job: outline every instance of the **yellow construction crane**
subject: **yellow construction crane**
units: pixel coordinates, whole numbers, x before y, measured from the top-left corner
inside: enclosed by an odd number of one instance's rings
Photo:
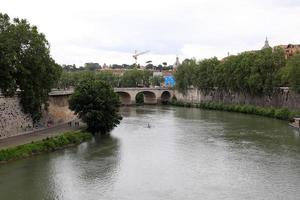
[[[135,59],[135,63],[137,66],[137,62],[138,56],[145,54],[151,51],[147,50],[149,51],[137,52],[135,49],[135,55],[134,53],[133,58]]]

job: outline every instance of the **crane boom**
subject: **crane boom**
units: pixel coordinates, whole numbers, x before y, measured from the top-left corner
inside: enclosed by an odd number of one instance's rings
[[[145,54],[151,51],[143,51],[145,52],[136,53],[135,56],[137,56]]]
[[[137,60],[138,56],[145,54],[151,51],[149,51],[149,50],[141,52],[138,53],[135,49],[135,54],[133,56],[134,60],[135,58],[135,62],[137,65]]]

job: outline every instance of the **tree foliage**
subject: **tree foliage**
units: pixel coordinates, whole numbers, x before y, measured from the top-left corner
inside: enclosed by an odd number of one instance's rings
[[[153,86],[161,86],[162,82],[163,84],[164,78],[162,75],[156,75],[154,76],[150,79],[152,87]]]
[[[300,92],[300,54],[298,54],[293,57],[290,58],[287,62],[287,63],[286,67],[281,70],[280,76],[282,83],[284,83],[289,86],[293,89],[298,92]]]
[[[114,87],[118,87],[120,81],[120,77],[110,72],[105,71],[97,72],[88,71],[84,70],[85,71],[63,71],[63,72],[58,83],[58,87],[60,88],[64,88],[77,87],[80,83],[81,82],[87,79],[96,80],[101,80],[109,84]]]
[[[82,81],[88,79],[97,80],[101,80],[109,84],[114,87],[136,87],[143,86],[147,87],[154,83],[153,80],[152,76],[152,72],[148,70],[142,70],[135,69],[131,70],[126,70],[123,75],[116,75],[109,71],[99,71],[95,72],[86,70],[80,71],[63,71],[62,75],[59,81],[58,82],[58,87],[60,88],[64,88],[75,87]]]
[[[195,59],[187,59],[182,62],[182,64],[177,68],[177,72],[175,73],[176,85],[177,89],[184,94],[185,94],[187,90],[190,86],[194,85],[195,78],[194,77],[195,68],[197,67],[197,63]]]
[[[94,63],[90,62],[92,63],[86,63],[84,64],[84,68],[87,70],[94,71],[102,68],[101,67],[99,64],[100,63]]]
[[[148,87],[150,84],[151,80],[152,72],[148,70],[144,70],[132,69],[134,70],[129,70],[125,72],[121,78],[120,86],[123,87],[133,87],[144,86]]]
[[[180,91],[185,92],[188,88],[192,86],[202,90],[210,90],[216,87],[221,90],[252,94],[252,95],[269,94],[272,92],[274,87],[281,86],[280,84],[279,73],[284,66],[286,62],[282,48],[267,48],[259,51],[245,52],[235,56],[230,56],[221,61],[216,58],[206,59],[199,61],[194,60],[196,59],[186,60],[178,67],[175,75],[176,81],[176,86]]]
[[[34,121],[37,121],[41,116],[42,104],[48,105],[46,103],[48,99],[48,94],[55,85],[60,76],[61,70],[60,66],[52,59],[50,55],[49,44],[45,37],[45,35],[39,32],[36,26],[32,26],[24,19],[15,18],[12,22],[7,14],[0,14],[0,88],[2,93],[6,96],[13,96],[16,92],[18,88],[19,92],[20,100],[25,113],[29,113]]]
[[[96,80],[83,80],[76,88],[69,100],[69,108],[75,112],[78,116],[83,121],[87,124],[88,130],[95,134],[99,132],[103,134],[107,133],[119,124],[122,118],[119,113],[120,102],[118,96],[110,85],[102,81]]]
[[[216,67],[220,62],[215,56],[214,58],[210,59],[205,59],[197,63],[195,68],[195,72],[193,75],[193,80],[192,80],[195,87],[196,87],[203,90],[208,90],[213,88],[214,86],[214,78],[213,74]]]

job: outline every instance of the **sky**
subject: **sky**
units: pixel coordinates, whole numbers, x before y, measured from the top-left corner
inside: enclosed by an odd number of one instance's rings
[[[41,0],[0,0],[0,12],[6,13],[12,18],[17,17],[27,19],[32,25],[36,25],[49,41],[51,54],[58,64],[74,64],[81,66],[87,62],[97,62],[101,64],[130,64],[134,63],[133,55],[136,49],[138,52],[150,50],[150,52],[139,57],[137,62],[143,65],[150,60],[155,64],[167,63],[174,64],[177,55],[181,61],[187,58],[203,59],[216,56],[221,59],[228,54],[236,54],[249,50],[260,49],[264,44],[265,38],[268,37],[271,46],[282,44],[300,44],[300,0]]]

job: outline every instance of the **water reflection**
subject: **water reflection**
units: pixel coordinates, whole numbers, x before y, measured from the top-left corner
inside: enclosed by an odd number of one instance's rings
[[[58,152],[31,158],[26,160],[16,162],[1,166],[0,171],[0,199],[70,199],[74,200],[79,199],[83,199],[89,197],[87,190],[94,189],[100,196],[112,186],[115,178],[119,160],[119,139],[108,135],[95,137],[93,141],[81,144],[77,147]],[[6,188],[14,188],[17,192],[12,192]],[[13,181],[14,179],[19,181]]]
[[[56,199],[60,200],[95,199],[185,199],[296,199],[300,194],[300,145],[299,134],[293,129],[289,128],[285,122],[251,115],[186,108],[146,106],[122,108],[121,113],[124,118],[119,126],[113,130],[110,136],[97,137],[91,142],[82,144],[77,147],[3,165],[0,165],[0,199]],[[147,123],[151,123],[151,128],[147,128]]]
[[[91,199],[93,195],[101,196],[111,189],[115,180],[119,159],[119,143],[117,139],[109,135],[105,136],[96,136],[93,142],[87,143],[84,151],[79,149],[79,156],[77,149],[77,153],[65,155],[63,159],[59,158],[51,160],[51,184],[55,187],[53,188],[54,196],[51,198],[62,199],[70,199],[74,200],[78,199]],[[91,195],[85,191],[92,190],[95,192]]]

